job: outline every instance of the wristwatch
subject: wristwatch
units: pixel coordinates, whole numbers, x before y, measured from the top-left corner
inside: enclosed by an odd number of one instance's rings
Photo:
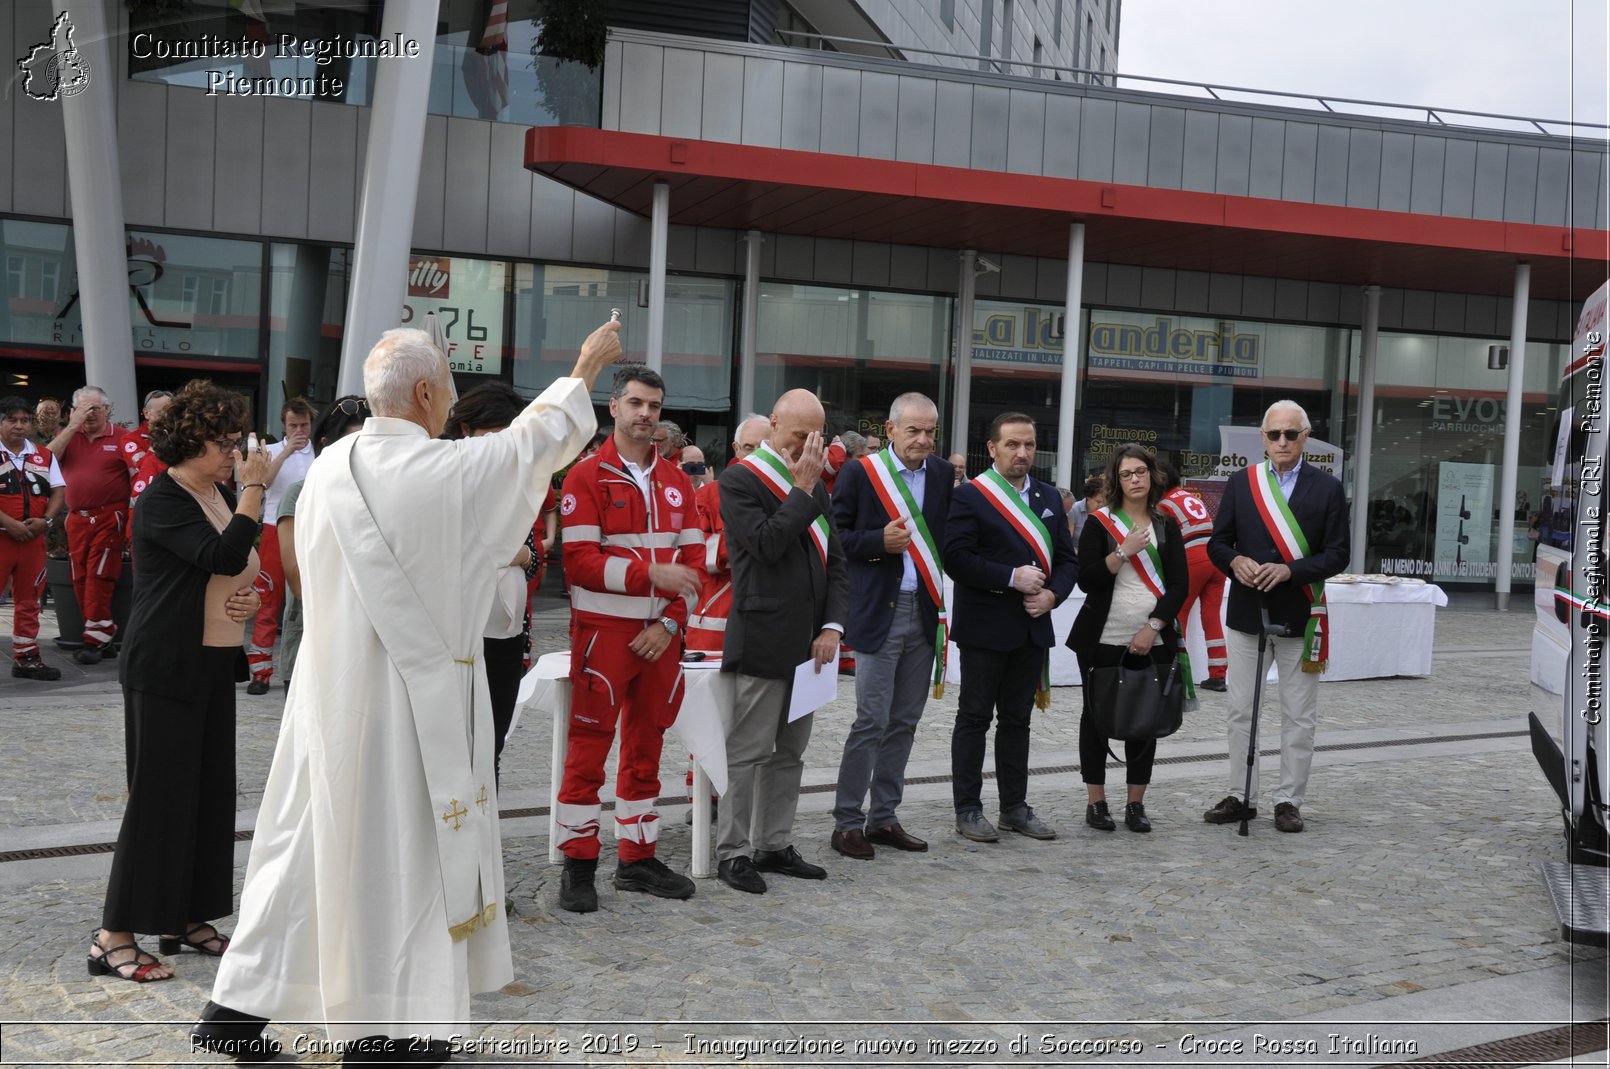
[[[1159,620],[1155,618],[1149,618],[1147,622],[1151,629],[1155,632],[1160,632],[1164,624]]]
[[[675,620],[667,616],[662,616],[658,621],[666,630],[673,637],[677,635],[679,631],[679,625]]]

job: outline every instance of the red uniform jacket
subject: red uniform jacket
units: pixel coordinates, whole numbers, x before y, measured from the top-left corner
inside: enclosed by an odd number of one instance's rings
[[[52,492],[49,479],[52,456],[44,447],[36,446],[23,455],[24,471],[18,471],[10,460],[0,456],[0,508],[17,520],[43,517]]]
[[[720,488],[718,482],[712,481],[699,488],[695,496],[700,526],[704,537],[706,576],[698,603],[689,621],[687,635],[687,648],[719,657],[723,650],[726,625],[731,610],[732,590],[723,525],[720,513]]]
[[[577,462],[565,477],[560,507],[565,574],[570,585],[573,620],[579,625],[634,632],[665,615],[685,627],[691,608],[691,598],[675,598],[651,587],[648,565],[679,563],[704,572],[704,547],[689,476],[675,464],[652,454],[648,500],[621,460],[612,437],[605,440],[598,452]]]
[[[1159,507],[1176,520],[1180,527],[1183,540],[1187,549],[1197,548],[1205,553],[1207,541],[1212,532],[1213,520],[1203,501],[1183,487],[1176,487],[1159,501]]]

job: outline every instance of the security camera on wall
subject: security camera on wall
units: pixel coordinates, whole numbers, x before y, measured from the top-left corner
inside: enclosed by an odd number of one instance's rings
[[[998,273],[1002,270],[998,264],[986,257],[982,256],[977,256],[975,262],[975,274],[981,275],[988,273]]]

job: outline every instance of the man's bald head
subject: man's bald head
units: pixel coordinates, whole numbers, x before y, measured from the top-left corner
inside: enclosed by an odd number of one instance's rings
[[[825,426],[825,411],[819,399],[809,390],[795,389],[787,392],[777,399],[770,418],[771,430],[768,439],[772,447],[792,461],[799,457],[808,436],[812,433],[821,434]]]

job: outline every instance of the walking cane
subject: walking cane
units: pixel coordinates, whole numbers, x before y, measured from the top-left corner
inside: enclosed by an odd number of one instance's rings
[[[1238,836],[1249,836],[1248,823],[1251,806],[1251,784],[1258,755],[1257,738],[1258,723],[1261,710],[1261,694],[1265,679],[1264,658],[1269,638],[1284,635],[1284,626],[1272,624],[1266,606],[1260,604],[1261,627],[1259,635],[1252,712],[1246,761],[1246,777],[1242,803],[1242,815],[1238,832]]]

